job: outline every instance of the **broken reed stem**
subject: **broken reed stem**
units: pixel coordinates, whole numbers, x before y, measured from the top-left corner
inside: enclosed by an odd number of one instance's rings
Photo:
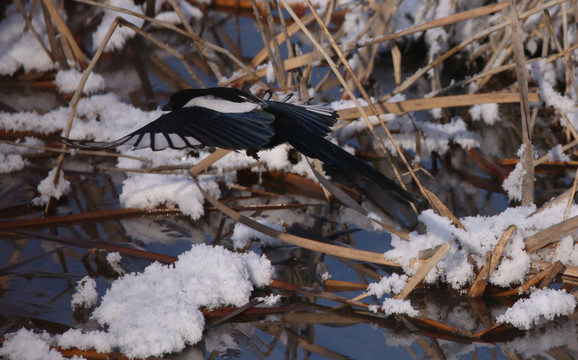
[[[510,70],[515,68],[516,64],[507,64],[490,69],[482,72],[476,75],[471,78],[458,82],[453,85],[463,86],[468,84],[472,82],[478,81],[479,79],[495,75],[502,72]],[[546,58],[542,57],[527,59],[527,64],[533,63],[537,61],[544,61],[545,63],[549,63],[554,61],[562,57],[566,57],[571,55],[574,50],[578,49],[578,44],[577,44],[560,53],[554,54]],[[531,99],[530,102],[534,102]]]
[[[315,251],[339,257],[355,260],[364,261],[396,267],[401,267],[400,264],[392,261],[386,260],[382,253],[346,248],[340,246],[323,243],[290,234],[271,228],[243,215],[221,203],[210,195],[207,191],[202,188],[195,177],[192,177],[196,185],[207,201],[220,211],[234,220],[259,232],[296,246]]]
[[[143,19],[144,21],[152,23],[156,25],[173,31],[194,41],[196,41],[192,34],[178,27],[173,24],[169,23],[122,8],[90,0],[73,0],[73,1],[107,9],[134,16]],[[244,63],[228,50],[221,47],[210,42],[206,42],[200,39],[201,45],[226,56],[241,68],[257,82],[265,85],[259,76],[255,74],[255,72],[247,67]],[[223,83],[219,82],[220,86],[223,86]],[[223,81],[221,78],[219,81]]]
[[[415,275],[411,277],[405,286],[401,293],[394,296],[395,299],[405,299],[413,290],[427,275],[439,262],[449,251],[451,247],[449,242],[445,242],[444,244],[440,246],[437,250],[421,267]]]
[[[379,101],[384,102],[395,95],[398,94],[407,89],[430,70],[458,52],[467,46],[478,40],[480,40],[501,29],[505,28],[511,24],[510,19],[503,22],[478,33],[471,38],[457,45],[419,70],[403,82],[400,86],[396,87],[393,91],[381,97]],[[543,10],[561,3],[568,1],[569,0],[558,0],[556,1],[552,1],[536,8],[522,13],[519,17],[520,19],[524,19]]]
[[[79,101],[88,78],[102,54],[106,45],[110,39],[114,31],[119,24],[121,18],[117,16],[110,26],[103,40],[96,52],[90,63],[84,72],[73,96],[70,102],[71,112],[67,124],[64,137],[68,138],[70,134],[71,129],[76,113]],[[60,180],[62,165],[66,154],[60,154],[57,161],[56,172],[54,178],[54,186],[56,187]],[[52,196],[47,202],[45,209],[45,213],[48,213],[52,203]],[[66,145],[62,144],[61,148],[66,150]]]
[[[266,12],[265,13],[265,17],[267,21],[267,37],[271,40],[268,42],[273,44],[273,58],[271,58],[271,61],[274,66],[274,69],[277,75],[277,81],[280,88],[285,89],[287,84],[283,68],[283,61],[277,36],[275,36],[275,25],[273,17],[271,11],[271,5],[269,1],[264,2]],[[267,43],[264,43],[264,46],[267,46]],[[256,0],[252,0],[253,3]]]
[[[345,67],[348,73],[365,100],[369,105],[372,112],[377,118],[389,139],[396,150],[397,155],[401,159],[423,195],[431,205],[432,201],[428,196],[412,168],[387,127],[375,108],[369,96],[337,44],[315,9],[310,0],[306,0],[308,7],[330,43]],[[383,142],[375,130],[367,114],[356,97],[351,89],[347,85],[347,83],[328,54],[324,53],[326,60],[331,64],[331,68],[342,85],[361,113],[370,131],[377,142],[383,154],[389,158],[389,154]],[[402,178],[394,164],[390,160],[390,164],[402,188],[407,189]],[[318,49],[322,50],[321,45],[315,40],[303,25],[302,29]],[[295,13],[290,9],[285,0],[281,0],[287,10],[293,18],[297,21]],[[412,202],[412,209],[417,213],[415,206]]]
[[[219,148],[207,157],[194,165],[189,171],[194,178],[201,173],[210,166],[217,161],[231,152],[231,150],[228,150]]]
[[[574,202],[574,198],[577,190],[578,184],[578,169],[577,167],[575,174],[573,184],[570,193],[570,197],[569,195],[567,205],[566,207],[564,216],[564,220],[567,220],[570,214],[570,211],[572,206]]]
[[[443,96],[406,100],[398,102],[389,102],[385,103],[377,102],[374,105],[379,114],[389,114],[387,113],[400,114],[415,111],[429,110],[442,107],[443,108],[460,107],[494,103],[500,104],[505,103],[519,103],[519,93],[515,92],[508,92],[506,93],[483,93],[459,95]],[[355,107],[337,110],[341,120],[357,120],[360,116],[360,111]],[[529,93],[529,101],[534,102],[539,101],[539,93]],[[371,110],[366,105],[363,109]]]
[[[50,15],[51,20],[53,21],[61,37],[60,42],[65,53],[69,53],[67,59],[70,66],[78,65],[83,70],[86,66],[85,57],[70,30],[56,6],[55,2],[51,0],[42,0],[43,5]]]
[[[475,298],[483,296],[489,279],[494,270],[497,268],[499,261],[508,242],[517,228],[515,225],[510,225],[500,238],[493,251],[488,251],[486,254],[486,261],[468,291],[467,296],[471,298]]]
[[[277,61],[280,55],[273,52],[275,52],[268,44],[272,43],[276,44],[276,42],[273,42],[272,35],[270,31],[270,28],[266,28],[261,18],[261,14],[256,2],[256,0],[251,0],[255,20],[259,29],[259,32],[262,38],[263,44],[274,70],[275,75],[276,79],[279,84],[284,84],[284,78],[283,74],[281,70],[282,65]],[[270,8],[268,5],[267,8],[270,12]]]
[[[61,154],[65,154],[70,156],[83,155],[110,157],[119,158],[119,157],[131,159],[136,160],[147,163],[152,163],[153,161],[151,159],[140,157],[122,154],[115,152],[109,152],[100,150],[90,151],[92,150],[70,149],[57,148],[45,146],[31,145],[13,142],[13,141],[0,140],[0,143],[7,144],[13,146],[26,148],[36,150],[48,152],[52,152]]]
[[[578,229],[578,215],[573,217],[554,225],[526,238],[524,241],[526,246],[526,250],[528,253],[532,253],[556,241],[566,234],[573,230]]]
[[[25,31],[30,30],[40,46],[41,46],[43,50],[53,63],[54,59],[54,56],[46,46],[44,42],[41,38],[39,34],[33,25],[23,5],[21,0],[14,0],[15,5],[18,11],[20,12],[26,23],[27,29],[23,30]]]
[[[177,3],[173,0],[168,0],[170,5],[174,9],[178,16],[181,22],[193,40],[193,44],[202,57],[207,63],[214,74],[219,81],[223,76],[220,71],[218,67],[210,58],[205,46],[203,46],[203,41],[198,37],[189,23],[185,18],[180,8]],[[202,80],[198,76],[195,80],[202,88],[206,88],[206,86]]]
[[[520,96],[520,104],[523,142],[522,159],[523,172],[522,179],[522,198],[521,200],[522,206],[529,206],[533,204],[534,196],[534,160],[533,156],[534,152],[531,140],[532,134],[532,128],[530,122],[530,110],[528,96],[528,83],[525,56],[519,26],[519,22],[515,0],[510,5],[510,10],[512,41],[516,66],[516,73],[518,81]]]
[[[491,295],[495,297],[500,297],[521,295],[525,293],[533,287],[545,287],[543,286],[539,286],[545,283],[549,283],[562,269],[564,265],[559,262],[552,263],[548,267],[529,279],[523,284],[513,289],[512,289]]]
[[[160,48],[166,51],[173,56],[180,60],[183,65],[191,77],[200,87],[204,87],[204,84],[201,79],[191,67],[188,63],[184,55],[177,51],[172,49],[172,48],[145,31],[131,23],[121,18],[119,19],[123,26],[127,26],[138,34],[152,42]]]

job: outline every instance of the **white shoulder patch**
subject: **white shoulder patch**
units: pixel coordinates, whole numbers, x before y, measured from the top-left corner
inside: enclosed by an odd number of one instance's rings
[[[196,97],[190,100],[184,107],[192,107],[196,106],[205,108],[223,113],[243,113],[251,111],[257,109],[260,105],[250,102],[243,102],[239,103],[226,100],[209,95],[209,96]]]

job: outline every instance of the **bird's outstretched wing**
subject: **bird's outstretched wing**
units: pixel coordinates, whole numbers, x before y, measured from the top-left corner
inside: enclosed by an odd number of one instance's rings
[[[306,131],[301,131],[288,129],[279,135],[303,155],[320,160],[327,165],[337,167],[343,170],[348,170],[353,169],[371,180],[384,189],[393,191],[396,195],[409,202],[417,203],[416,197],[408,191],[404,189],[398,184],[371,166],[357,158],[340,147],[321,137],[316,134]]]
[[[64,139],[65,144],[84,149],[107,149],[125,145],[132,145],[134,149],[150,148],[155,151],[166,149],[201,148],[205,146],[214,146],[232,150],[257,149],[264,147],[275,133],[272,125],[275,119],[273,115],[261,110],[256,110],[239,113],[223,113],[201,107],[185,107],[163,115],[154,121],[116,141],[108,142],[101,142]]]

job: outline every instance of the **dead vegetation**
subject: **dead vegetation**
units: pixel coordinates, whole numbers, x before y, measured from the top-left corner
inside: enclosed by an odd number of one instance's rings
[[[61,3],[50,0],[32,1],[34,7],[41,6],[47,26],[48,45],[36,33],[22,0],[14,0],[28,31],[33,32],[45,51],[62,69],[74,68],[84,73],[75,93],[63,97],[72,110],[63,136],[68,137],[76,119],[75,112],[89,74],[98,67],[104,71],[122,57],[136,67],[141,87],[129,95],[135,105],[145,108],[160,99],[148,71],[173,90],[193,86],[217,85],[297,93],[306,100],[312,87],[320,94],[335,92],[353,105],[339,110],[342,128],[362,117],[368,130],[362,143],[367,156],[386,162],[390,174],[423,196],[429,208],[452,222],[455,227],[467,232],[459,217],[479,214],[461,211],[456,217],[456,194],[441,192],[436,173],[413,158],[421,152],[422,130],[415,126],[415,149],[398,145],[397,130],[390,130],[381,115],[442,109],[442,116],[428,121],[443,123],[467,107],[484,104],[508,104],[508,112],[500,115],[516,136],[495,135],[506,144],[502,153],[511,157],[520,143],[525,145],[519,159],[491,157],[477,148],[457,149],[461,166],[475,163],[484,175],[472,175],[467,181],[479,188],[503,193],[500,184],[519,161],[523,172],[520,205],[540,204],[537,214],[555,203],[574,204],[576,181],[568,188],[553,188],[544,178],[553,173],[564,177],[576,167],[576,161],[552,161],[545,155],[535,160],[533,151],[561,145],[564,153],[574,156],[578,135],[563,109],[547,104],[529,106],[540,101],[538,85],[527,75],[527,64],[555,62],[564,69],[563,94],[578,93],[575,79],[577,42],[567,32],[577,17],[576,3],[562,0],[550,1],[501,2],[469,10],[453,9],[455,13],[391,34],[391,22],[401,4],[395,1],[369,2],[370,16],[357,36],[350,39],[343,25],[349,10],[330,1],[323,14],[308,0],[296,6],[282,0],[271,2],[214,0],[210,5],[198,4],[207,18],[199,24],[189,23],[174,0],[164,3],[182,20],[178,26],[155,18],[155,0],[146,2],[145,15],[92,0],[77,0]],[[377,281],[383,272],[404,272],[404,265],[384,257],[382,252],[368,251],[271,228],[253,219],[256,215],[279,210],[306,211],[331,204],[348,205],[367,217],[368,211],[358,205],[363,195],[353,188],[332,186],[328,180],[320,180],[323,186],[299,175],[263,170],[259,189],[249,167],[231,169],[238,177],[227,198],[216,199],[200,187],[209,205],[207,212],[228,216],[200,221],[194,226],[210,228],[218,242],[224,242],[236,222],[318,255],[306,261],[308,266],[319,266],[325,254],[334,256],[359,274],[360,282],[333,280],[299,282],[298,275],[274,281],[269,288],[286,296],[302,298],[283,307],[269,309],[247,308],[226,320],[282,313],[287,323],[376,323],[389,329],[401,326],[419,335],[421,348],[433,358],[443,358],[435,339],[458,339],[471,342],[494,342],[520,335],[511,325],[495,322],[482,299],[494,299],[511,306],[514,298],[534,288],[560,287],[576,294],[578,267],[557,262],[555,255],[560,239],[578,229],[577,217],[568,217],[523,239],[528,254],[549,254],[532,259],[531,270],[521,284],[506,289],[489,284],[490,277],[504,259],[503,252],[518,229],[510,225],[480,267],[471,259],[476,277],[461,290],[479,321],[475,330],[447,324],[422,308],[418,317],[399,315],[385,318],[368,311],[367,293],[351,298],[335,294],[341,291],[365,291],[367,278]],[[175,259],[102,241],[80,240],[41,231],[79,224],[83,226],[108,221],[179,213],[179,209],[106,209],[54,216],[60,202],[51,198],[40,217],[38,207],[8,206],[0,210],[5,220],[0,223],[0,231],[9,239],[34,237],[69,245],[115,251],[127,256],[169,262]],[[476,29],[473,35],[457,44],[446,43],[422,57],[418,71],[406,70],[408,53],[425,51],[425,46],[417,41],[427,30],[444,29],[452,33],[468,22],[493,16],[495,25]],[[436,292],[424,279],[450,250],[450,238],[445,244],[421,251],[414,261],[420,266],[395,299],[413,298],[414,303],[427,302],[427,291]],[[243,57],[243,33],[235,40],[218,21],[235,22],[232,15],[219,19],[208,15],[216,10],[235,14],[248,14],[256,23],[265,46],[250,59]],[[175,173],[189,171],[194,179],[229,152],[218,150],[189,169],[176,168],[114,169],[106,162],[99,170],[128,172]],[[122,27],[136,32],[133,42],[154,50],[146,61],[126,47],[114,53],[104,51],[111,37]],[[381,46],[388,49],[395,87],[379,94],[372,87]],[[19,73],[1,80],[12,87],[51,88],[54,73]],[[84,48],[101,16],[103,8],[119,13],[94,53]],[[375,221],[397,237],[410,241],[411,220],[395,219],[395,214],[414,219],[419,209],[414,208],[395,213],[391,224]],[[72,150],[55,144],[39,148],[42,156],[56,157],[57,183],[63,175],[62,167]],[[394,96],[407,93],[421,83],[430,88],[428,96],[395,101]],[[443,65],[450,61],[467,69],[467,75],[451,83],[444,78],[453,72]],[[2,131],[2,143],[21,146],[12,140],[27,135],[46,135]],[[331,350],[315,348],[307,340],[293,345],[332,358]],[[73,150],[75,155],[90,159],[117,154]],[[258,324],[266,332],[277,334],[284,324]],[[535,199],[536,189],[559,195],[549,203],[545,197]],[[225,309],[206,314],[209,319],[220,318],[237,309]],[[297,49],[291,39],[304,36],[309,47]],[[184,79],[168,59],[176,59],[190,78]],[[333,308],[316,304],[317,297],[342,304]],[[278,203],[273,200],[289,193],[299,200]],[[96,353],[74,351],[64,354],[100,358]],[[34,259],[15,259],[14,264],[4,267],[3,272]],[[144,21],[140,27],[121,16],[129,14]],[[535,53],[528,55],[528,42],[538,43]],[[62,10],[84,20],[63,19]],[[449,155],[433,156],[441,162]],[[450,297],[459,293],[446,289]],[[78,179],[78,174],[63,174]]]

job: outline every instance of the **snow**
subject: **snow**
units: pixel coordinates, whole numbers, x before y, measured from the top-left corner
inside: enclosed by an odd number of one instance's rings
[[[198,20],[202,19],[203,15],[202,11],[198,7],[194,6],[186,1],[181,0],[177,0],[176,2],[183,15],[186,20],[190,21],[194,19]],[[180,24],[181,20],[178,15],[175,11],[163,11],[158,13],[155,17],[158,20],[167,22],[173,24]],[[164,0],[162,1],[156,1],[156,11],[162,10],[162,6],[168,1]],[[199,4],[202,2],[198,1],[195,3]]]
[[[83,332],[81,329],[71,329],[63,333],[55,336],[51,339],[53,344],[64,349],[73,348],[77,348],[83,350],[89,350],[93,349],[100,353],[107,353],[113,351],[116,340],[111,333],[99,330],[95,330]]]
[[[266,305],[269,306],[274,306],[279,304],[281,300],[281,295],[279,294],[272,294],[265,297],[259,297],[255,299],[261,301]]]
[[[55,350],[50,350],[49,346],[58,346],[64,349],[74,347],[84,350],[94,349],[100,352],[109,352],[116,348],[129,358],[155,356],[180,351],[186,346],[195,344],[202,339],[205,321],[200,308],[210,310],[228,305],[239,307],[247,303],[254,288],[267,285],[273,277],[273,267],[267,258],[251,252],[244,254],[233,253],[220,246],[200,244],[179,256],[179,260],[173,265],[150,264],[142,273],[131,273],[115,281],[103,297],[99,306],[93,312],[91,317],[107,330],[84,331],[72,329],[60,335],[44,337],[24,329],[8,336],[0,354],[12,359],[24,360],[47,359],[65,359]],[[262,298],[268,306],[280,301],[279,294]],[[89,279],[79,281],[86,287],[91,287]]]
[[[44,146],[44,142],[32,137],[25,137],[24,140],[17,139],[15,143],[24,146],[13,146],[9,144],[4,144],[0,143],[0,174],[16,172],[23,169],[29,162],[23,158],[22,155],[35,153],[38,151],[27,147],[28,146]]]
[[[516,164],[516,165],[505,180],[503,181],[502,186],[507,193],[509,199],[514,200],[521,201],[522,195],[522,179],[525,172],[521,161]]]
[[[0,153],[0,173],[4,174],[18,171],[23,169],[27,163],[27,161],[23,159],[20,155],[14,154],[8,154]]]
[[[116,252],[111,252],[107,254],[106,258],[109,263],[120,263],[121,259],[121,257],[120,253]]]
[[[416,155],[425,160],[429,159],[432,152],[442,155],[446,154],[450,148],[450,144],[456,144],[467,150],[467,149],[479,146],[479,141],[475,138],[474,133],[467,129],[467,125],[463,119],[458,116],[454,117],[447,123],[436,123],[419,119],[414,120],[407,115],[399,116],[392,114],[385,114],[380,116],[385,121],[397,144],[403,149],[416,152],[416,131],[419,131],[421,149],[421,153]],[[348,139],[356,133],[367,129],[367,123],[363,118],[359,118],[346,126],[333,133],[331,136],[335,137],[341,141]],[[378,126],[379,122],[374,116],[370,116],[369,118],[376,131],[390,152],[395,154],[395,148],[391,142],[385,135],[383,129]],[[352,107],[352,103],[343,101],[339,101],[331,104],[335,109],[340,109]],[[403,97],[394,99],[393,97],[390,101],[402,101]],[[367,103],[360,99],[360,104],[364,105]]]
[[[570,156],[564,153],[563,148],[561,144],[559,144],[550,149],[548,153],[548,157],[549,161],[556,162],[567,162],[571,160]]]
[[[567,97],[557,92],[554,88],[556,84],[556,72],[554,68],[554,63],[545,63],[545,61],[541,60],[528,65],[532,78],[538,83],[540,90],[540,96],[547,106],[551,106],[562,113],[570,117],[570,114],[574,114],[578,113],[578,109],[576,106],[576,100]],[[578,124],[572,124],[575,126]]]
[[[67,359],[55,349],[50,349],[49,344],[38,334],[24,328],[22,328],[15,333],[8,334],[5,341],[0,349],[0,356],[4,356],[7,360],[62,360]],[[75,356],[71,359],[79,360],[85,358],[81,357]]]
[[[158,174],[135,174],[126,179],[123,183],[123,188],[119,198],[122,205],[129,208],[153,209],[159,206],[164,205],[170,208],[177,207],[186,215],[190,216],[193,219],[199,219],[204,213],[204,197],[194,182],[188,175]],[[217,182],[204,180],[202,176],[199,184],[213,196],[218,198],[220,194]]]
[[[55,84],[59,92],[71,94],[75,92],[83,75],[84,74],[76,70],[72,69],[70,70],[61,70],[57,72],[55,79]],[[83,90],[83,94],[89,94],[97,92],[104,89],[104,78],[99,74],[92,72],[89,76]]]
[[[499,108],[498,104],[494,103],[488,104],[480,104],[472,106],[469,110],[472,120],[477,121],[484,121],[487,125],[492,125],[500,119]]]
[[[380,223],[385,223],[383,219],[377,214],[374,212],[370,212],[367,214],[367,218],[368,218],[376,221],[372,221],[371,223],[373,227],[374,231],[378,231],[382,230],[382,225],[381,227]]]
[[[141,27],[144,21],[143,19],[130,15],[111,10],[106,9],[102,11],[104,14],[100,23],[92,35],[92,47],[95,52],[100,47],[110,27],[114,21],[119,16],[137,27]],[[108,52],[122,48],[126,42],[128,40],[135,36],[135,32],[131,29],[125,26],[117,26],[113,34],[104,49]],[[142,6],[136,4],[131,0],[109,0],[105,3],[112,6],[120,7],[140,14],[144,14],[144,10]]]
[[[110,93],[102,95],[94,95],[80,99],[71,133],[71,138],[80,138],[84,139],[95,138],[99,140],[116,140],[120,134],[128,133],[145,124],[154,120],[163,113],[159,110],[147,112],[136,108],[120,101],[116,95]],[[54,110],[41,114],[34,112],[24,112],[12,113],[0,112],[0,127],[6,130],[17,131],[31,131],[41,134],[59,133],[66,127],[71,111],[69,107],[61,107]]]
[[[200,340],[204,330],[204,320],[200,308],[215,308],[226,305],[241,306],[247,302],[254,287],[266,285],[271,279],[273,268],[267,259],[254,253],[236,254],[219,247],[198,245],[182,255],[174,266],[152,264],[141,274],[129,274],[114,282],[93,314],[93,319],[108,330],[85,331],[74,329],[60,335],[39,334],[23,329],[7,336],[0,355],[12,359],[64,359],[49,346],[75,347],[106,352],[119,348],[128,356],[154,356],[177,351]],[[491,284],[505,287],[517,285],[526,279],[533,260],[560,261],[567,265],[578,265],[578,247],[571,236],[563,237],[555,250],[545,249],[530,255],[524,250],[524,238],[559,222],[564,217],[565,207],[555,206],[531,217],[534,207],[509,208],[494,216],[465,217],[460,219],[467,232],[457,229],[446,219],[429,210],[419,214],[427,232],[411,233],[409,242],[393,236],[392,248],[384,256],[403,265],[404,275],[392,274],[369,286],[369,293],[378,297],[401,292],[407,281],[419,268],[417,253],[449,241],[452,249],[425,278],[428,284],[443,282],[458,290],[464,290],[475,278],[474,265],[479,269],[485,259],[485,253],[494,249],[498,240],[510,224],[518,227],[505,249],[503,257],[489,279]],[[71,132],[71,138],[107,141],[114,140],[159,117],[161,110],[144,111],[124,103],[114,94],[93,95],[105,89],[103,77],[93,72],[86,83]],[[129,173],[122,184],[120,200],[123,206],[149,209],[162,205],[178,208],[194,220],[204,215],[204,198],[186,171],[169,175]],[[463,119],[455,117],[444,123],[407,115],[385,114],[380,117],[387,123],[399,145],[405,150],[416,151],[416,130],[421,138],[421,153],[415,157],[427,160],[433,151],[443,157],[454,144],[466,149],[481,145]],[[9,4],[0,25],[0,75],[52,71],[58,68],[31,33],[22,31],[24,23],[14,4]],[[524,329],[575,311],[576,299],[562,290],[534,290],[529,298],[520,300],[496,319]],[[539,86],[542,101],[568,117],[573,126],[578,126],[578,111],[574,89],[560,94],[561,61],[547,63],[540,61],[528,66],[532,77]],[[29,131],[47,135],[62,134],[71,113],[68,106],[48,111],[10,113],[0,112],[0,128],[5,131]],[[481,1],[463,2],[442,1],[437,3],[409,0],[402,3],[391,23],[394,32],[427,21],[480,5]],[[448,27],[429,30],[424,37],[433,59],[458,40],[471,38],[477,30],[502,21],[502,13],[466,21],[458,31],[450,32]],[[133,152],[124,147],[119,152],[144,158],[151,162],[120,158],[116,166],[136,169],[164,165],[193,165],[210,154],[207,150],[192,155],[185,151],[166,151],[155,153],[149,150]],[[216,198],[220,196],[218,181],[233,182],[236,175],[227,169],[255,165],[255,160],[240,153],[232,153],[213,165],[219,174],[199,176],[200,185]],[[267,169],[289,171],[315,179],[305,159],[294,165],[288,161],[289,145],[258,153],[264,166],[253,166],[253,172]],[[367,38],[362,32],[372,11],[366,4],[350,3],[344,22],[345,42]],[[0,143],[0,173],[18,172],[28,164],[22,155],[37,151]],[[95,307],[99,301],[95,280],[85,277],[79,281],[72,299],[72,306]],[[39,185],[35,204],[45,204],[50,197],[59,198],[69,190],[70,184],[62,177],[57,187],[52,183],[56,173],[53,169]],[[281,242],[236,223],[232,237],[234,248],[245,248],[251,239],[259,239],[261,245],[276,245]],[[92,39],[92,50],[98,48],[115,17],[120,16],[140,27],[142,19],[99,8],[102,18]],[[314,221],[307,215],[279,211],[257,221],[280,230],[288,223]],[[469,108],[471,119],[492,125],[500,120],[498,104],[483,104]],[[419,315],[409,301],[386,298],[380,306],[373,306],[372,310],[392,314]],[[55,85],[60,93],[74,93],[82,75],[78,70],[56,71]],[[519,163],[503,185],[510,199],[520,199],[522,169]],[[342,142],[367,128],[366,121],[358,118],[333,135]],[[135,33],[123,26],[117,29],[105,50],[121,49]],[[156,19],[181,23],[176,15],[164,1],[156,1]],[[48,44],[41,6],[29,17],[44,43]],[[185,1],[177,1],[186,19],[201,19],[203,12]],[[144,14],[144,8],[130,0],[107,0],[108,4]],[[348,209],[342,209],[341,217],[381,229],[378,225]],[[558,144],[548,152],[550,161],[569,161]],[[462,328],[473,328],[476,321],[454,309]],[[234,347],[234,340],[217,334],[215,345],[206,344],[208,349],[227,343]],[[544,15],[538,14],[525,21],[524,29],[532,30]],[[280,300],[279,294],[260,298],[269,306]],[[35,100],[27,95],[6,103],[16,105]],[[32,138],[16,141],[27,145],[43,145],[42,141]],[[352,106],[352,101],[338,101],[331,105],[337,109]],[[120,255],[113,253],[106,257],[111,264],[120,264]],[[573,328],[561,333],[577,343]],[[267,66],[267,79],[275,79],[270,62]],[[405,95],[399,94],[388,101],[404,101]],[[578,216],[578,207],[570,207],[570,216]],[[352,53],[352,64],[358,64],[358,53]],[[530,39],[527,46],[530,51],[537,44]],[[570,40],[576,29],[574,25],[569,28]],[[378,125],[378,118],[370,117],[371,124]],[[368,218],[382,219],[373,211]],[[325,7],[325,1],[316,1],[316,6]],[[474,44],[467,49],[477,50],[481,44]],[[31,3],[25,3],[26,11],[31,13]],[[385,139],[386,146],[393,151],[392,143]],[[383,130],[377,127],[378,134],[383,138]],[[507,50],[499,56],[508,57]],[[454,186],[449,180],[444,186]]]
[[[532,325],[536,325],[540,323],[542,319],[549,320],[553,320],[556,316],[568,315],[572,313],[576,307],[577,301],[575,297],[563,290],[546,289],[542,290],[537,290],[530,295],[529,298],[520,299],[502,315],[498,316],[496,319],[497,322],[506,322],[511,324],[520,329],[530,329]]]
[[[484,264],[486,252],[494,249],[501,236],[510,225],[515,225],[517,229],[505,248],[502,260],[490,277],[489,283],[504,287],[520,284],[529,272],[532,258],[525,250],[524,238],[558,223],[564,216],[566,209],[565,205],[554,205],[530,217],[535,208],[531,207],[508,208],[495,216],[484,216],[466,217],[459,219],[468,232],[456,228],[449,220],[436,214],[431,210],[422,211],[419,218],[426,228],[426,232],[422,234],[415,232],[410,233],[410,242],[403,240],[394,235],[392,239],[393,249],[385,253],[386,258],[402,264],[405,273],[410,276],[417,272],[420,264],[413,260],[420,251],[430,249],[449,241],[452,248],[426,277],[426,283],[433,284],[439,281],[447,283],[456,290],[460,290],[473,281],[475,275],[473,267],[467,257],[472,257],[479,269]],[[568,252],[573,256],[561,257],[568,264],[578,264],[578,252],[575,245],[573,250]],[[578,206],[574,205],[570,208],[570,217],[578,215]]]
[[[24,20],[14,4],[10,4],[6,9],[4,17],[0,23],[0,75],[10,75],[15,73],[20,69],[24,69],[25,72],[39,71],[40,72],[49,71],[56,68],[56,63],[52,61],[45,51],[34,36],[31,31],[23,32],[22,30],[25,25]],[[29,13],[32,20],[32,25],[36,30],[45,44],[48,44],[48,39],[42,13],[41,7],[37,5],[35,13],[30,15],[32,3],[28,2],[24,6],[27,13]]]
[[[204,326],[204,318],[198,307],[203,307],[210,310],[227,305],[239,307],[247,303],[254,286],[265,286],[272,277],[272,268],[267,259],[254,254],[250,255],[232,253],[219,246],[214,247],[201,244],[180,255],[174,267],[155,263],[146,268],[144,272],[139,274],[128,274],[123,278],[114,282],[103,298],[100,305],[93,313],[92,317],[107,328],[124,354],[130,357],[158,356],[164,353],[180,351],[188,344],[194,344],[201,340]]]
[[[377,297],[381,297],[385,294],[399,294],[403,289],[407,283],[408,276],[403,274],[401,275],[394,273],[390,276],[386,276],[381,279],[378,283],[372,283],[368,285],[368,293]]]
[[[40,195],[31,201],[36,205],[46,205],[51,197],[58,199],[70,191],[70,182],[63,177],[62,173],[58,174],[60,175],[57,183],[55,185],[54,181],[57,173],[57,169],[53,168],[48,174],[46,178],[40,182],[37,188]]]
[[[282,244],[282,241],[257,231],[240,223],[236,223],[234,227],[233,234],[231,238],[233,242],[235,249],[242,249],[246,247],[252,239],[258,239],[261,246],[278,246]],[[282,227],[279,223],[275,223],[264,220],[258,220],[259,223],[278,230],[283,231]]]
[[[380,310],[385,313],[386,316],[397,315],[407,315],[411,317],[415,317],[419,315],[419,312],[413,308],[409,300],[396,299],[390,298],[386,298],[383,303],[381,307],[373,305],[368,308],[373,312],[377,312]]]
[[[274,84],[275,82],[276,76],[275,78],[275,73],[273,65],[271,61],[268,61],[266,65],[266,79],[269,84]]]
[[[84,276],[81,280],[77,282],[76,291],[73,295],[71,303],[73,307],[82,307],[89,308],[97,304],[98,298],[98,293],[96,289],[96,281],[89,276]]]
[[[107,330],[83,331],[79,329],[71,329],[60,335],[52,336],[48,334],[40,335],[24,329],[8,335],[0,353],[9,359],[28,360],[42,359],[59,360],[65,358],[49,346],[58,346],[64,349],[75,347],[83,350],[94,349],[99,352],[108,352],[118,349],[129,358],[138,357],[159,356],[163,354],[182,350],[185,346],[194,344],[202,339],[204,328],[204,318],[200,308],[209,310],[229,305],[239,307],[247,303],[254,288],[267,285],[273,277],[273,268],[268,259],[252,252],[241,254],[231,252],[220,246],[212,246],[201,244],[182,254],[174,265],[151,264],[141,273],[131,273],[115,281],[102,298],[99,306],[93,312],[91,317]],[[97,300],[94,280],[88,277],[81,279],[72,300],[73,304],[93,305]],[[262,299],[270,306],[280,299],[277,294]]]
[[[400,275],[396,273],[392,273],[391,275],[382,277],[378,283],[372,283],[368,285],[368,290],[367,294],[373,296],[380,298],[387,294],[400,294],[407,283],[408,277],[407,275]],[[396,314],[412,316],[418,316],[419,312],[413,308],[409,300],[397,299],[388,297],[384,299],[381,307],[372,304],[369,309],[374,312],[382,311],[387,316]]]
[[[522,196],[522,183],[523,177],[525,173],[522,162],[525,145],[523,143],[517,152],[517,156],[520,160],[515,167],[510,173],[507,178],[503,181],[502,186],[507,193],[510,200],[516,200],[520,201]]]

